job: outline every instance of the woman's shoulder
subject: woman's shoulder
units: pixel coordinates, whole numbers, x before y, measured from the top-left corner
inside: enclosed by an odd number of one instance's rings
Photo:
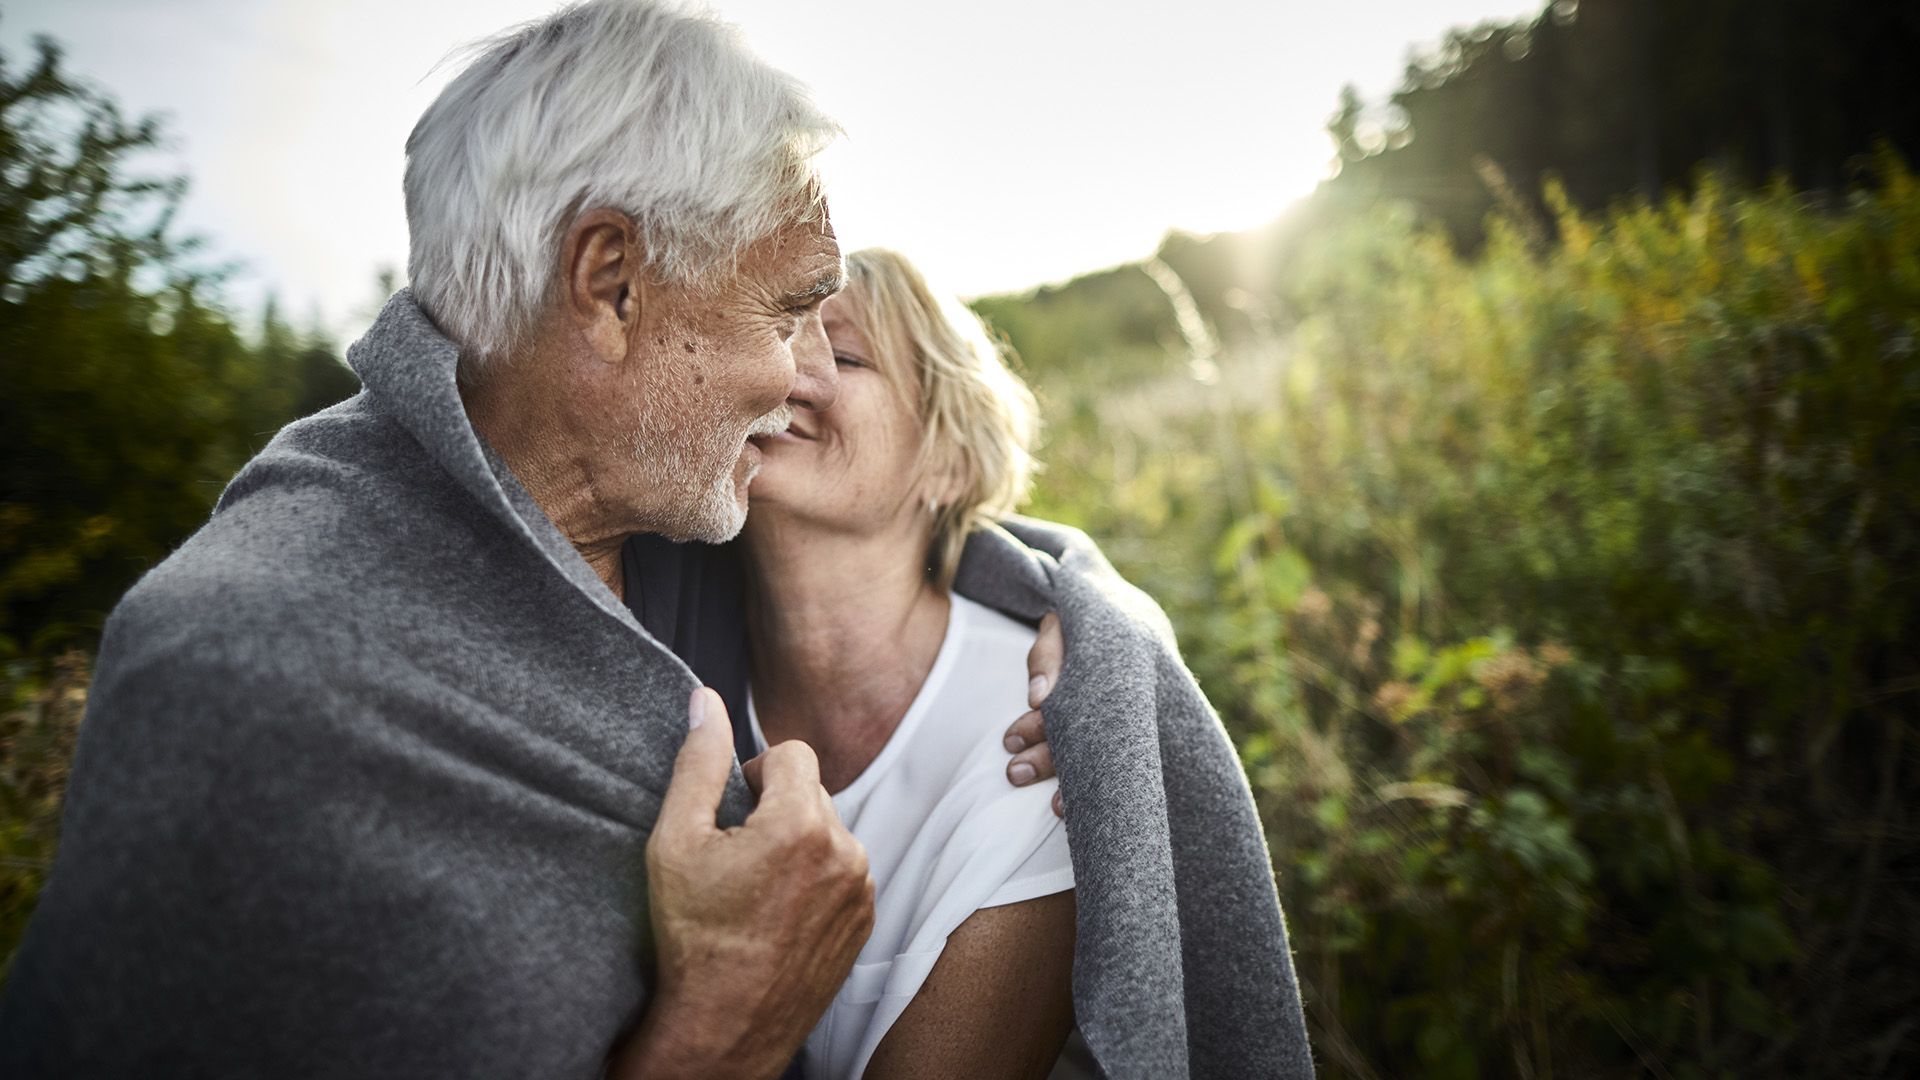
[[[916,784],[946,789],[942,801],[973,804],[1014,790],[1004,776],[1008,755],[1003,744],[1006,730],[1027,708],[1027,655],[1036,637],[1036,630],[1017,619],[955,594],[948,641],[943,647],[943,657],[915,709],[921,710],[903,757],[912,769]]]
[[[973,751],[982,745],[1000,746],[1006,728],[1026,709],[1027,656],[1036,638],[1036,629],[1003,613],[954,593],[948,634],[936,674],[925,691],[927,715],[918,727],[931,751],[942,755]]]
[[[1015,516],[979,530],[969,539],[955,582],[956,592],[1035,621],[1050,610],[1058,613],[1066,625],[1081,625],[1083,639],[1136,639],[1177,655],[1178,649],[1169,619],[1154,599],[1122,576],[1088,534],[1075,527],[1039,519]]]
[[[990,659],[997,659],[1009,651],[1017,652],[1018,665],[1015,673],[1023,686],[1025,679],[1025,658],[1037,636],[1037,627],[1001,611],[957,593],[950,593],[951,603],[956,607],[954,625],[960,636],[965,661],[974,664],[982,664]]]

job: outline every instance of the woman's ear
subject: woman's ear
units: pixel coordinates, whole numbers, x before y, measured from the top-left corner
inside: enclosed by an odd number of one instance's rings
[[[968,491],[970,472],[961,454],[951,450],[934,460],[928,471],[926,482],[923,486],[929,500],[941,507],[949,506],[960,500]]]
[[[563,248],[563,308],[592,351],[604,363],[617,365],[625,362],[631,349],[632,332],[640,315],[642,292],[633,222],[622,212],[603,208],[589,211],[579,216],[567,232]]]

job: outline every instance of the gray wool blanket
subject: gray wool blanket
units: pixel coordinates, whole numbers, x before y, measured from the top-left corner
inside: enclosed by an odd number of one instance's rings
[[[956,583],[957,591],[1016,616],[1036,620],[1048,610],[1058,611],[1067,648],[1059,685],[1042,706],[1063,797],[1078,906],[1073,981],[1077,1025],[1105,1073],[1116,1078],[1311,1077],[1313,1065],[1268,851],[1247,780],[1224,728],[1179,656],[1171,627],[1155,602],[1120,578],[1085,534],[1056,524],[1016,519],[970,538]]]
[[[58,859],[0,1000],[0,1074],[9,1077],[599,1077],[607,1050],[645,1005],[650,964],[643,851],[683,735],[693,676],[596,577],[467,422],[455,387],[455,350],[402,290],[349,354],[365,392],[286,429],[233,480],[208,523],[129,592],[107,624],[72,776]],[[1064,790],[1081,905],[1075,976],[1079,1020],[1100,1063],[1114,1077],[1308,1075],[1311,1067],[1278,905],[1248,790],[1220,726],[1177,658],[1164,619],[1077,535],[1017,522],[969,547],[962,591],[1028,619],[1057,606],[1068,637],[1066,670],[1046,709]],[[719,814],[724,825],[743,820],[752,799],[736,768]]]

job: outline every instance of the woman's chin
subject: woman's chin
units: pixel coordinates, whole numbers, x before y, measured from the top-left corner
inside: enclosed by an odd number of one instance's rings
[[[759,452],[758,467],[751,478],[751,490],[756,497],[764,493],[794,492],[797,479],[805,470],[807,463],[794,455],[795,447],[776,441],[780,436],[752,440]]]
[[[778,471],[766,464],[743,490],[749,513],[749,521],[755,515],[770,517],[783,512],[782,484],[777,476],[767,475]]]

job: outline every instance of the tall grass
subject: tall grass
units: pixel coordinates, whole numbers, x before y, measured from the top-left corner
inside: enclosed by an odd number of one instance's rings
[[[1292,328],[1227,350],[1211,385],[1180,375],[1113,388],[1075,372],[1040,383],[1055,415],[1037,512],[1082,524],[1171,609],[1191,661],[1239,742],[1266,819],[1321,1055],[1333,1076],[1892,1075],[1920,1066],[1920,950],[1916,950],[1916,706],[1920,693],[1920,201],[1912,172],[1885,155],[1876,186],[1831,203],[1780,188],[1751,191],[1703,174],[1689,194],[1584,217],[1548,186],[1551,221],[1496,217],[1483,250],[1469,259],[1388,206],[1302,232],[1271,303],[1302,314]]]

